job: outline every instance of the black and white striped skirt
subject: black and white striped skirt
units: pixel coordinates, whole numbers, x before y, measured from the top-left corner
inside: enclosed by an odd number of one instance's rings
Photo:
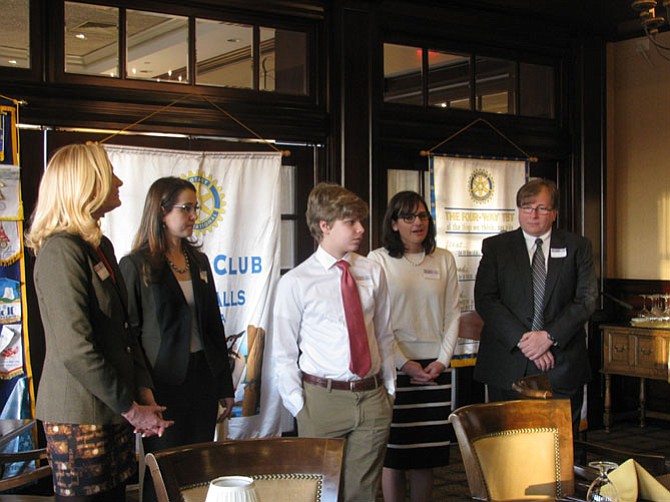
[[[385,467],[396,469],[423,469],[449,465],[449,446],[454,439],[453,428],[447,421],[451,411],[452,391],[452,369],[448,369],[437,378],[437,385],[418,385],[410,384],[408,375],[398,371],[396,394],[389,440],[384,463]],[[433,360],[420,360],[419,363],[424,367]]]

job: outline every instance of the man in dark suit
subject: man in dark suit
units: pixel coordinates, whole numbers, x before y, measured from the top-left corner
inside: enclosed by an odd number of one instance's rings
[[[548,372],[554,397],[571,399],[574,432],[576,438],[583,399],[583,385],[591,378],[586,343],[585,324],[593,313],[597,296],[597,287],[591,245],[588,240],[575,234],[552,228],[557,215],[558,194],[556,186],[552,181],[537,179],[526,183],[516,194],[520,229],[484,239],[482,246],[482,257],[477,274],[475,288],[475,307],[484,321],[474,378],[488,385],[489,401],[519,399],[511,387],[514,381],[524,376]]]

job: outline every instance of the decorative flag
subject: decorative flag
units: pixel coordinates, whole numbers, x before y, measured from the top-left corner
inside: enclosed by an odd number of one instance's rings
[[[474,305],[474,284],[481,255],[481,243],[486,237],[517,228],[516,205],[516,193],[526,180],[527,165],[525,161],[461,158],[455,157],[435,156],[430,158],[431,190],[431,204],[436,225],[437,245],[451,251],[457,263],[461,295],[462,326],[476,322],[472,318],[477,318]],[[452,361],[452,367],[474,365],[479,344],[478,340],[459,338]]]
[[[213,271],[221,315],[224,322],[236,389],[234,415],[228,427],[228,434],[233,438],[272,436],[287,428],[285,414],[276,390],[272,388],[271,363],[266,356],[264,335],[270,317],[272,296],[280,271],[280,181],[281,155],[277,153],[245,153],[202,152],[148,149],[105,145],[116,173],[124,183],[120,190],[122,206],[103,217],[103,231],[113,241],[118,258],[128,253],[142,214],[145,197],[151,183],[160,177],[175,176],[187,179],[196,185],[201,212],[195,227],[195,235],[209,259]]]

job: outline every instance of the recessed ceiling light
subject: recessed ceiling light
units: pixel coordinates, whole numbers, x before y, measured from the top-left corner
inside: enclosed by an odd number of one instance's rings
[[[13,60],[8,60],[8,63],[11,64],[15,65],[17,64],[17,60],[15,60],[11,59]]]
[[[237,38],[230,38],[226,40],[226,41],[230,43],[237,43],[241,42],[241,39]]]
[[[85,34],[81,33],[78,33],[74,36],[79,39],[84,40],[87,38]]]

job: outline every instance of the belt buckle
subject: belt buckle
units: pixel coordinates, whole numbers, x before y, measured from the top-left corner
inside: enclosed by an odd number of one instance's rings
[[[355,385],[356,381],[352,380],[350,382],[349,380],[349,385],[350,389],[349,390],[353,392],[354,390],[355,392]]]

